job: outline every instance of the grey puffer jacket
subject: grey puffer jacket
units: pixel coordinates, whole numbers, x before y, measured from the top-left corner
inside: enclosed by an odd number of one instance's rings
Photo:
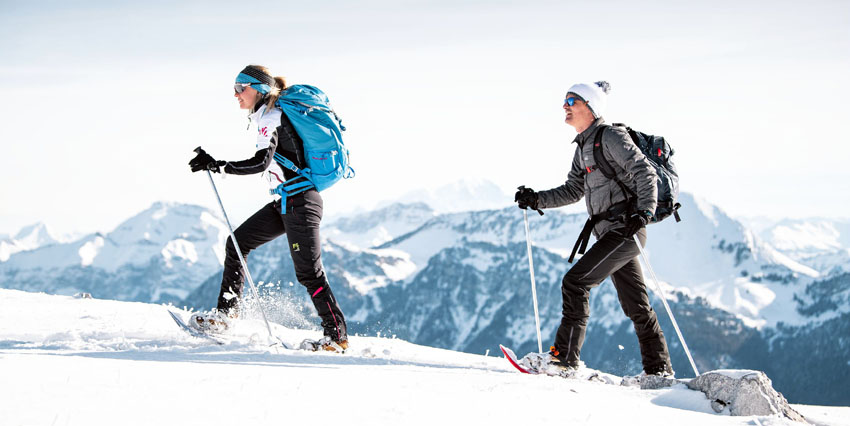
[[[654,168],[633,142],[625,129],[606,125],[603,129],[599,129],[605,122],[600,116],[588,129],[577,135],[574,141],[577,145],[570,172],[564,185],[538,193],[540,208],[553,208],[575,203],[585,196],[588,212],[591,216],[604,213],[613,205],[627,199],[627,196],[615,180],[606,178],[596,165],[593,153],[593,144],[597,130],[604,131],[602,138],[603,154],[616,172],[617,177],[637,195],[637,210],[655,211],[657,203],[657,176]],[[611,230],[625,226],[621,222],[602,220],[595,225],[593,232],[598,239]]]

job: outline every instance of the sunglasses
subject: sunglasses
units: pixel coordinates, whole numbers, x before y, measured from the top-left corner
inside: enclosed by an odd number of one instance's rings
[[[569,106],[574,106],[575,102],[578,101],[584,101],[580,98],[576,97],[567,97],[563,103]]]
[[[237,94],[241,94],[246,88],[251,86],[251,84],[249,83],[237,83],[234,85],[234,89]]]

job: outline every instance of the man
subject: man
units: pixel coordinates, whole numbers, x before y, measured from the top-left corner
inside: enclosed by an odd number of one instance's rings
[[[655,211],[657,202],[656,172],[623,128],[606,125],[602,116],[605,110],[610,85],[603,81],[590,84],[586,83],[576,84],[569,89],[563,107],[566,114],[565,122],[575,128],[578,134],[574,141],[577,145],[567,181],[557,188],[539,192],[523,187],[516,193],[515,200],[522,209],[554,208],[574,203],[584,197],[590,218],[575,248],[584,240],[585,245],[591,230],[598,240],[567,273],[562,282],[563,316],[547,361],[552,364],[569,369],[578,369],[589,313],[589,291],[610,275],[616,289],[623,311],[632,320],[639,341],[644,372],[648,375],[673,375],[665,339],[649,300],[638,259],[639,250],[633,236],[637,236],[643,246],[646,241],[646,226]],[[599,168],[594,158],[593,146],[596,142],[602,144],[602,152],[616,173],[616,179],[608,179]]]

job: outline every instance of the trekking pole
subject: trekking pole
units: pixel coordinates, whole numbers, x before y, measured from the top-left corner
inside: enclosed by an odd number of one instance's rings
[[[660,286],[659,282],[652,268],[636,234],[633,238],[637,245],[644,263],[649,271],[652,278],[656,286],[656,292],[663,303],[681,343],[689,360],[694,372],[696,376],[700,375],[691,354],[680,330],[671,309],[668,304]]]
[[[227,224],[234,247],[238,255],[247,280],[254,295],[257,300],[257,304],[268,331],[270,340],[277,340],[284,348],[289,349],[289,347],[280,339],[274,336],[261,303],[259,294],[255,286],[248,269],[247,264],[243,256],[239,247],[230,222],[218,192],[210,171],[206,170],[207,174],[215,195]]]
[[[527,211],[526,209],[523,210],[527,245],[527,249],[530,273],[531,281],[532,293],[534,310],[536,327],[538,346],[539,352],[542,353],[542,343],[538,310],[534,272],[532,257],[532,248],[529,229],[529,225]]]

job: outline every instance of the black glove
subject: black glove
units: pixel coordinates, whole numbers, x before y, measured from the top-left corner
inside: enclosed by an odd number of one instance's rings
[[[537,193],[533,189],[527,188],[521,185],[515,195],[515,202],[517,202],[520,209],[525,209],[530,208],[538,211],[542,216],[543,212],[539,210],[539,198]]]
[[[646,210],[634,213],[625,219],[625,228],[624,233],[625,237],[630,239],[642,228],[646,226],[649,222],[652,214]]]
[[[217,161],[200,147],[199,147],[194,150],[197,154],[189,163],[192,172],[195,172],[203,170],[208,170],[212,172],[219,173],[220,171],[219,167],[225,165],[227,161]]]

